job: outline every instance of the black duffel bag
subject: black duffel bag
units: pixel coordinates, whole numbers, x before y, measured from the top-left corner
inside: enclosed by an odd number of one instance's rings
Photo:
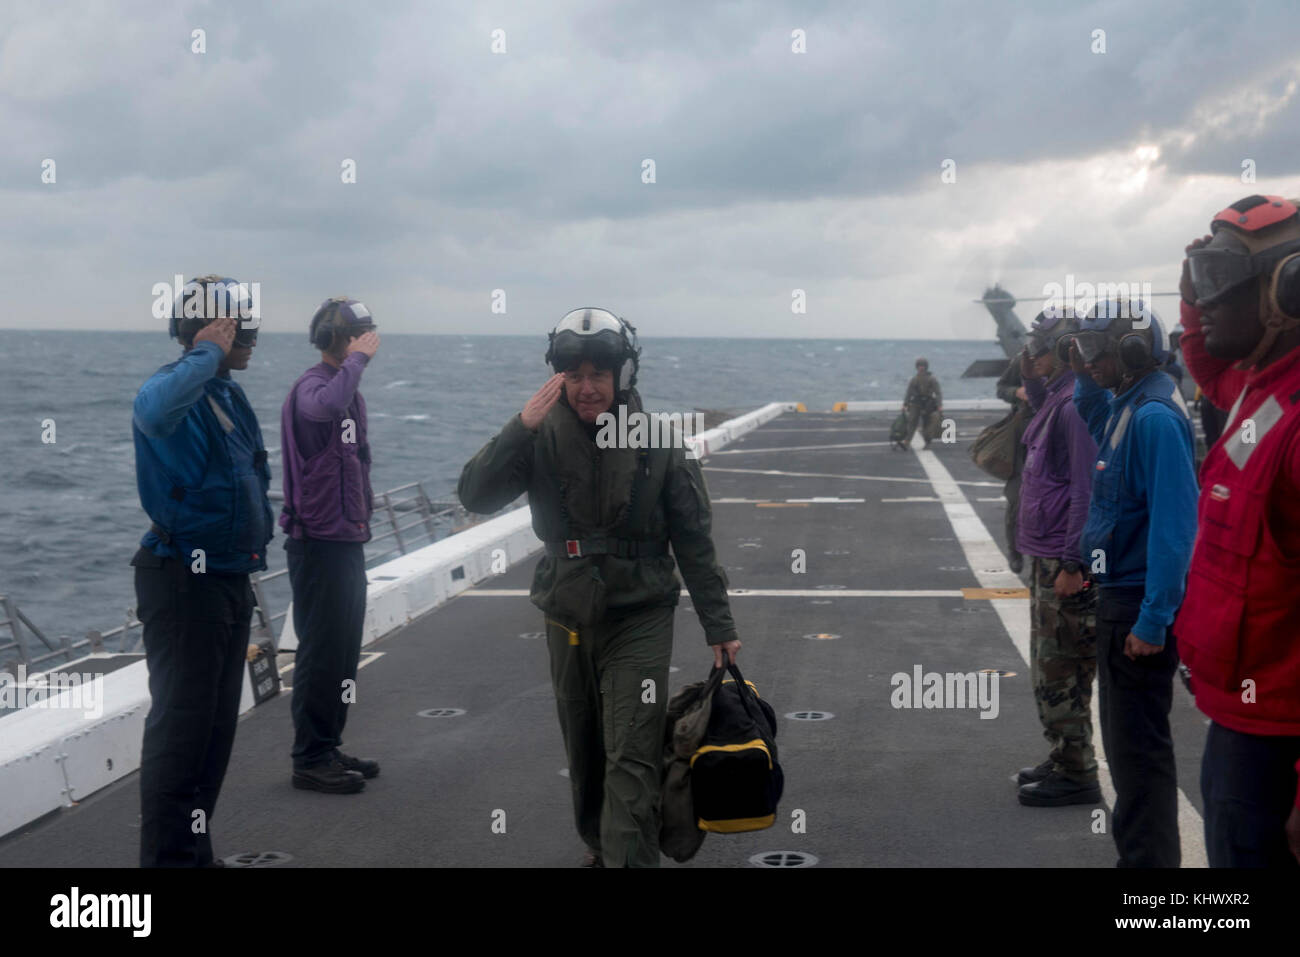
[[[776,743],[776,717],[773,708],[759,697],[753,684],[745,681],[735,663],[727,666],[732,678],[724,680],[713,695],[708,727],[702,743],[691,756],[690,774],[691,788],[698,827],[705,832],[732,833],[765,829],[774,824],[777,805],[783,792],[783,774],[778,758]]]

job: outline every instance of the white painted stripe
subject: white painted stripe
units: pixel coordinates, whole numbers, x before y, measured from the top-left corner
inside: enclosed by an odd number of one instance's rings
[[[930,484],[931,479],[895,476],[849,475],[830,473],[815,473],[760,469],[717,467],[705,465],[704,470],[725,473],[748,474],[793,477],[839,479],[850,481],[870,481],[916,483]],[[954,484],[961,486],[986,487],[1002,488],[1005,483],[993,481],[956,480]]]
[[[879,502],[886,503],[906,503],[919,502],[936,503],[941,501],[940,499],[932,496],[911,496],[902,498],[881,498]]]
[[[784,428],[764,426],[754,432],[763,434],[782,433],[797,433],[801,434],[825,432],[844,432],[858,434],[870,432],[881,432],[888,433],[891,429],[886,426],[877,426],[864,425],[852,427],[839,426],[833,427],[809,428]]]
[[[861,590],[845,589],[841,590],[827,589],[751,589],[737,588],[728,590],[728,597],[825,598],[964,598],[962,590]],[[460,597],[527,597],[530,593],[525,589],[469,589],[460,593]],[[685,598],[689,598],[689,594],[684,588],[680,594]]]
[[[709,453],[710,457],[716,456],[781,452],[793,452],[815,450],[857,449],[871,447],[886,447],[893,443],[886,441],[870,442],[812,445],[787,447],[735,448]]]
[[[1002,400],[995,398],[979,398],[975,399],[946,399],[943,405],[944,411],[995,411],[1006,412],[1010,410],[1010,405]],[[845,412],[858,412],[885,411],[897,413],[902,411],[902,403],[897,400],[866,400],[845,402]]]
[[[715,498],[710,500],[712,505],[727,504],[773,504],[781,502],[792,504],[858,504],[865,503],[865,499],[859,498],[843,498],[820,497],[816,498],[797,498],[784,500],[763,498]]]
[[[803,499],[797,498],[786,499],[786,503],[817,503],[821,504],[832,503],[865,503],[865,498],[812,497]]]
[[[914,436],[913,448],[939,496],[969,565],[982,587],[993,588],[1022,588],[1024,583],[1006,567],[1000,550],[946,468],[933,452],[923,449],[920,436]],[[1202,818],[1180,787],[1178,791],[1178,816],[1183,867],[1208,867]],[[1029,604],[1021,600],[994,599],[989,602],[997,612],[1008,634],[1027,666],[1029,662]],[[1115,793],[1102,741],[1098,711],[1099,691],[1094,683],[1091,705],[1094,748],[1099,767],[1098,779],[1105,800],[1112,810],[1115,803]]]

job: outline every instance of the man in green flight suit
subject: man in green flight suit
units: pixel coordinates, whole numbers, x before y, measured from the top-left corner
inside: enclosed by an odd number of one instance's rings
[[[597,417],[626,405],[629,421],[644,410],[635,387],[639,350],[632,325],[603,309],[587,308],[570,311],[552,331],[546,360],[556,373],[464,467],[457,490],[463,506],[478,514],[493,512],[527,491],[534,530],[546,548],[535,571],[529,599],[544,612],[552,677],[567,754],[578,832],[589,849],[585,866],[658,866],[663,741],[674,614],[681,590],[674,563],[685,581],[717,665],[740,648],[728,601],[726,576],[717,562],[711,536],[711,509],[702,472],[677,435],[671,447],[635,448],[631,441],[610,442]]]
[[[910,446],[912,436],[920,423],[925,448],[929,448],[932,441],[939,433],[942,408],[942,393],[936,377],[930,373],[927,359],[920,357],[915,361],[916,374],[909,382],[905,396],[904,409],[906,416],[906,436],[899,443],[905,448]]]

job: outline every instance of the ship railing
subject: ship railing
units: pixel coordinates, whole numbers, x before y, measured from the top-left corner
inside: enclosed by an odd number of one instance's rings
[[[367,568],[432,543],[489,518],[470,513],[458,502],[430,499],[423,482],[412,482],[373,495],[372,538],[365,546]],[[76,641],[65,635],[51,639],[35,626],[10,598],[0,595],[0,608],[6,617],[0,621],[0,630],[7,626],[12,636],[6,641],[0,631],[0,669],[15,673],[18,663],[30,670],[48,662],[67,663],[85,654],[102,652],[107,648],[117,648],[120,653],[139,653],[143,646],[142,624],[135,616],[135,608],[127,608],[124,623],[105,632],[91,631]],[[251,632],[255,642],[278,639],[281,624],[288,613],[288,600],[282,601],[282,611],[269,613],[276,601],[269,593],[277,588],[284,592],[287,567],[250,575],[250,582],[256,602]],[[46,650],[32,656],[24,639],[24,627]],[[272,491],[268,497],[275,503],[283,502],[282,492]],[[133,643],[131,635],[139,631]]]

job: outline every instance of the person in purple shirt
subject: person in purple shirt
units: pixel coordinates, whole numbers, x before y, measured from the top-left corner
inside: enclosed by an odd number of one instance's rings
[[[1039,766],[1020,770],[1018,800],[1029,807],[1095,803],[1101,800],[1092,735],[1090,700],[1096,669],[1096,590],[1085,576],[1079,552],[1080,537],[1088,515],[1096,445],[1073,403],[1075,376],[1060,348],[1079,327],[1077,318],[1067,309],[1048,310],[1037,316],[1020,363],[1028,403],[1034,414],[1022,437],[1026,448],[1018,527],[1018,550],[1031,558],[1031,623],[1030,666],[1038,712],[1051,753]]]
[[[293,678],[292,712],[295,731],[292,753],[294,787],[332,793],[355,793],[380,772],[378,762],[351,757],[339,750],[359,660],[367,592],[363,544],[370,539],[372,497],[365,403],[358,388],[363,372],[380,345],[374,321],[366,307],[352,298],[327,299],[312,319],[308,338],[321,354],[321,362],[306,371],[292,387],[282,409],[282,428],[284,508],[279,522],[285,532],[289,575],[293,597],[293,620],[298,642]]]

